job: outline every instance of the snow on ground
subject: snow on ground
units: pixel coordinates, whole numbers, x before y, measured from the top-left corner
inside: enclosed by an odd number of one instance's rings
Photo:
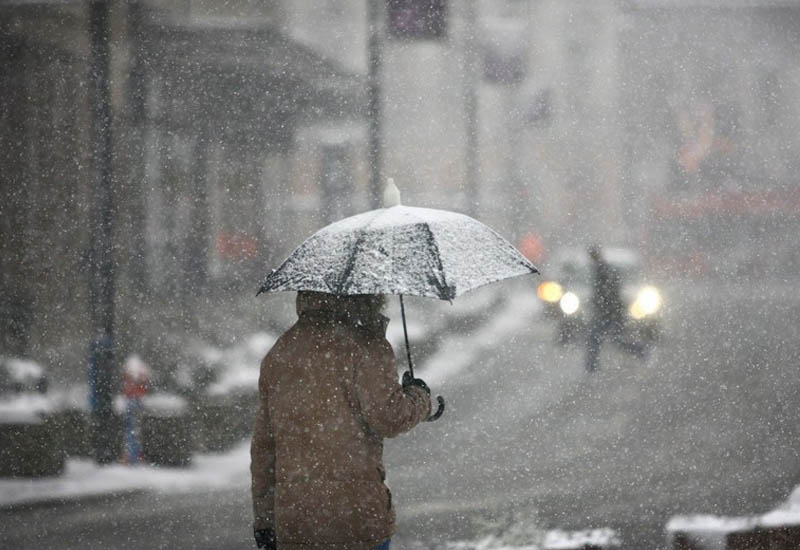
[[[53,402],[44,395],[37,393],[25,392],[17,395],[8,396],[0,399],[0,423],[9,424],[39,424],[43,422],[43,416],[53,410]]]
[[[542,308],[533,287],[513,292],[513,299],[508,297],[500,310],[475,332],[451,335],[425,364],[422,375],[429,385],[438,385],[453,379],[467,367],[474,363],[474,358],[497,345],[498,340],[518,331],[531,322],[537,312]]]
[[[68,500],[102,495],[142,491],[190,492],[194,490],[240,487],[245,491],[249,485],[249,442],[244,442],[227,453],[215,454],[197,454],[190,467],[178,469],[143,465],[130,466],[121,464],[100,466],[87,459],[68,459],[64,474],[58,477],[33,479],[13,479],[0,481],[0,507],[43,501]]]
[[[567,531],[556,529],[547,531],[538,529],[530,523],[522,522],[510,526],[506,531],[499,535],[491,534],[472,541],[460,541],[450,542],[445,545],[446,550],[576,550],[584,548],[599,548],[611,550],[620,548],[620,540],[616,532],[609,528],[591,529],[579,531]]]
[[[193,457],[192,466],[185,469],[177,469],[148,466],[129,466],[120,464],[101,467],[86,459],[68,459],[64,475],[54,478],[0,480],[0,507],[27,502],[74,499],[89,496],[144,490],[167,491],[182,491],[197,488],[228,488],[236,484],[245,487],[249,482],[249,446],[244,443],[226,454],[198,454]],[[501,334],[517,329],[529,318],[535,294],[511,301],[506,301],[498,314],[474,333],[447,339],[442,349],[426,365],[426,377],[438,381],[455,374],[469,364],[478,353],[491,346]],[[200,349],[203,357],[211,363],[220,365],[222,375],[214,391],[228,391],[244,385],[257,384],[259,361],[275,341],[275,337],[264,332],[245,339],[238,345],[224,350],[208,347]],[[452,319],[482,311],[488,308],[497,297],[491,290],[475,292],[475,299],[461,299],[463,306],[449,306],[446,315]],[[416,321],[414,325],[424,325],[424,321]]]
[[[784,503],[769,512],[759,515],[743,517],[732,517],[705,515],[700,514],[676,516],[670,519],[666,526],[667,534],[684,533],[689,535],[698,548],[710,549],[725,548],[726,535],[735,532],[748,531],[758,528],[764,528],[788,525],[800,525],[800,486],[798,486]]]
[[[177,469],[143,465],[137,466],[117,465],[99,466],[87,459],[69,459],[63,476],[57,478],[0,480],[0,507],[41,501],[66,500],[98,495],[136,491],[190,492],[194,490],[241,488],[245,491],[249,483],[249,442],[244,442],[231,451],[221,454],[196,454],[189,468]],[[479,354],[493,346],[498,338],[523,328],[540,308],[534,290],[523,289],[513,294],[513,299],[506,299],[498,312],[486,323],[468,334],[450,336],[422,367],[423,376],[431,384],[438,385],[460,377]],[[666,525],[668,532],[690,532],[702,542],[704,548],[715,548],[728,532],[779,525],[800,524],[800,486],[782,506],[760,516],[732,518],[703,515],[674,516]],[[526,537],[515,536],[513,529],[502,535],[488,535],[472,541],[456,541],[448,544],[448,550],[558,550],[580,547],[579,542],[606,548],[618,548],[617,536],[612,530],[604,529],[577,532],[549,531]],[[271,335],[261,334],[249,339],[232,354],[237,360],[226,362],[230,369],[223,385],[235,386],[252,383],[251,379],[258,371],[252,359],[264,354],[275,340]],[[465,311],[488,308],[493,298],[489,292],[483,298],[466,304]],[[213,361],[222,359],[212,350],[206,349],[207,358]],[[454,308],[451,314],[455,317],[465,313]],[[414,331],[425,322],[415,321]],[[536,529],[529,524],[525,529]]]

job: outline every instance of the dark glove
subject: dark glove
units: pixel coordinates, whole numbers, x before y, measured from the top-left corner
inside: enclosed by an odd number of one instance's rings
[[[407,388],[410,386],[417,386],[422,388],[430,396],[430,390],[427,384],[421,379],[412,377],[410,371],[406,371],[403,375],[402,380],[402,384],[403,388]]]
[[[257,548],[264,548],[268,550],[276,550],[276,540],[275,533],[273,529],[263,529],[259,530],[254,530],[254,536]]]

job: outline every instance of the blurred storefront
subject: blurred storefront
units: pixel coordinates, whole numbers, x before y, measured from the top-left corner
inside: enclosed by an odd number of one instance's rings
[[[297,233],[309,229],[293,193],[307,166],[335,162],[340,173],[331,185],[356,187],[359,145],[345,139],[335,160],[317,131],[304,146],[297,138],[316,126],[357,138],[363,121],[363,77],[291,38],[278,2],[229,4],[227,11],[213,2],[142,2],[110,3],[110,100],[111,106],[115,257],[121,352],[144,328],[142,309],[160,310],[165,316],[186,317],[186,310],[212,290],[255,286],[268,264],[289,251]],[[82,371],[82,357],[89,330],[86,289],[86,264],[90,247],[91,162],[89,80],[89,1],[0,1],[0,94],[4,100],[0,116],[0,240],[3,260],[0,316],[4,329],[0,352],[53,358],[74,373]]]

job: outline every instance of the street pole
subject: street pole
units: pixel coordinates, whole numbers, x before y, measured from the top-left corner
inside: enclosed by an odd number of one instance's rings
[[[467,213],[474,217],[479,217],[479,191],[480,187],[479,176],[480,163],[479,152],[479,132],[477,110],[477,53],[476,28],[477,13],[476,0],[465,0],[464,55],[465,70],[464,87],[464,104],[466,124],[465,157],[465,183],[468,206]]]
[[[369,201],[372,208],[380,208],[383,187],[382,164],[381,119],[382,115],[381,102],[382,33],[382,3],[386,0],[367,0],[368,42],[368,78],[367,87],[368,113],[368,158],[370,169]]]
[[[125,141],[130,152],[127,158],[131,175],[127,182],[128,192],[125,199],[133,215],[127,216],[126,225],[122,231],[131,234],[131,256],[135,260],[129,264],[131,289],[136,293],[138,301],[142,302],[148,289],[148,281],[145,258],[146,254],[145,219],[146,176],[145,169],[145,137],[147,129],[146,83],[147,79],[145,25],[145,11],[144,0],[129,0],[127,4],[127,32],[129,44],[129,70],[127,94],[129,122],[126,128],[129,138]]]
[[[89,310],[92,327],[92,338],[89,348],[89,381],[93,444],[95,460],[101,464],[112,463],[117,457],[116,436],[119,432],[114,421],[113,398],[115,387],[114,348],[114,237],[113,233],[114,209],[111,157],[112,152],[111,113],[109,86],[109,2],[105,0],[92,0],[89,5],[89,32],[90,38],[88,95],[91,139],[92,179],[89,262]]]

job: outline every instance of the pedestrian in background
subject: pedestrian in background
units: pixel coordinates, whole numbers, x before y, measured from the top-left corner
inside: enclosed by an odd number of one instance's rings
[[[592,269],[592,287],[591,306],[587,345],[586,368],[589,372],[594,372],[599,366],[599,358],[602,341],[611,336],[617,343],[621,342],[624,325],[623,306],[619,276],[603,258],[601,246],[594,244],[589,247],[588,251]]]
[[[299,291],[297,299],[298,322],[280,338],[262,362],[259,383],[259,404],[251,447],[252,494],[255,538],[258,548],[337,549],[387,549],[395,527],[395,514],[383,464],[383,439],[404,433],[431,415],[430,391],[424,382],[406,373],[399,384],[393,350],[384,336],[388,319],[380,313],[386,300],[380,295],[339,296],[325,293]]]

